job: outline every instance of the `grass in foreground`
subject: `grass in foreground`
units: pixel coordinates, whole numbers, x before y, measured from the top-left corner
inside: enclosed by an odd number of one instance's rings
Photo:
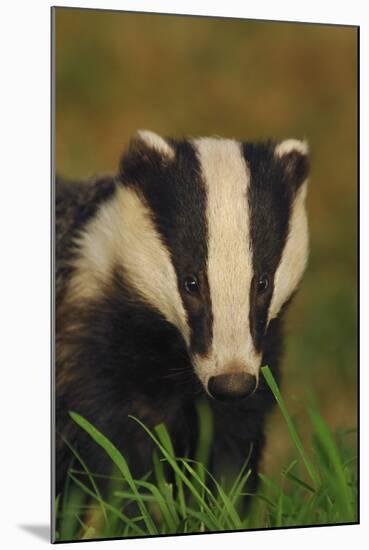
[[[209,410],[203,402],[199,407],[201,443],[196,461],[175,456],[170,437],[164,425],[160,425],[152,432],[136,418],[131,420],[138,422],[155,443],[156,447],[151,475],[138,480],[133,478],[125,458],[109,440],[85,419],[76,413],[71,413],[73,420],[93,438],[108,454],[117,474],[109,478],[110,497],[105,501],[99,491],[96,481],[100,476],[91,473],[75,451],[75,455],[81,469],[71,469],[64,493],[58,497],[55,506],[56,528],[56,541],[87,539],[192,533],[326,524],[353,523],[357,522],[357,487],[355,445],[349,441],[354,430],[346,430],[333,435],[313,404],[308,411],[313,430],[312,451],[308,453],[303,446],[271,372],[267,366],[262,371],[274,395],[280,410],[286,422],[291,442],[294,448],[295,459],[274,479],[259,473],[261,482],[257,494],[251,496],[251,505],[246,515],[242,511],[249,471],[246,463],[235,479],[223,486],[223,480],[216,480],[206,471],[207,453],[211,436],[211,419]],[[169,469],[173,475],[170,483],[166,473]]]

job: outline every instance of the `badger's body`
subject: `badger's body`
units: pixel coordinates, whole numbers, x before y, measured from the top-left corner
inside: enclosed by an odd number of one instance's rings
[[[249,490],[255,490],[258,464],[264,440],[264,420],[273,400],[260,374],[261,365],[268,364],[278,380],[282,314],[296,289],[306,265],[308,242],[305,201],[308,164],[306,143],[294,140],[253,144],[215,138],[177,141],[165,139],[143,130],[132,142],[121,163],[118,175],[81,183],[56,182],[56,491],[62,491],[71,454],[63,439],[67,439],[85,461],[92,472],[109,473],[109,461],[96,444],[73,423],[68,414],[71,409],[86,417],[124,453],[135,475],[144,475],[151,467],[152,444],[145,432],[128,415],[138,417],[150,428],[163,421],[171,434],[178,456],[193,455],[197,442],[196,400],[201,396],[208,400],[213,412],[214,434],[210,455],[210,468],[217,474],[229,468],[237,472],[248,456],[252,473]]]

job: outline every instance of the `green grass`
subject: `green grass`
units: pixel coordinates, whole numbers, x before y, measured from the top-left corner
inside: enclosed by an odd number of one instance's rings
[[[154,441],[156,447],[151,475],[135,480],[123,455],[106,437],[84,418],[74,412],[70,413],[72,418],[110,457],[115,473],[110,478],[109,500],[101,497],[96,480],[100,477],[92,473],[74,450],[80,469],[71,469],[63,494],[58,496],[56,504],[56,541],[86,539],[193,533],[326,524],[357,523],[357,490],[354,430],[339,431],[333,434],[319,413],[313,399],[307,411],[313,432],[311,449],[304,448],[295,426],[269,368],[263,367],[262,372],[273,393],[286,424],[289,438],[295,457],[275,479],[260,473],[260,485],[256,494],[251,496],[250,507],[246,514],[243,506],[249,472],[247,461],[237,477],[226,484],[213,478],[206,469],[208,450],[212,435],[212,421],[209,409],[204,401],[199,403],[200,443],[195,460],[175,456],[171,440],[165,426],[161,423],[152,432],[138,419],[132,417],[132,422],[138,422],[148,437]],[[170,483],[167,473],[169,469],[172,474]]]

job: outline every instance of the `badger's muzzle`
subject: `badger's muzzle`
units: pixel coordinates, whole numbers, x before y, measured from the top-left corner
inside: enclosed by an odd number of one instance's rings
[[[213,398],[224,401],[230,401],[244,398],[252,394],[256,388],[257,382],[256,377],[250,374],[243,372],[231,372],[210,377],[208,384],[208,392]]]

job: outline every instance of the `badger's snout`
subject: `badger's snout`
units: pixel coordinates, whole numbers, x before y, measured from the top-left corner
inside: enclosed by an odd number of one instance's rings
[[[256,377],[246,372],[231,372],[210,377],[208,384],[208,392],[213,398],[224,401],[230,401],[244,398],[252,394],[255,389],[256,389],[257,381]]]

